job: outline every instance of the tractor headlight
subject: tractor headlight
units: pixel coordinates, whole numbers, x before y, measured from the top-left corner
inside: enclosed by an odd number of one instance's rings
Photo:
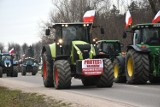
[[[59,44],[62,44],[63,42],[62,38],[61,40],[60,38],[58,41]]]

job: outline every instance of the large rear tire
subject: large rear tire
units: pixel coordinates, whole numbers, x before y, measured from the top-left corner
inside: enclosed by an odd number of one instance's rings
[[[126,71],[127,83],[130,84],[145,84],[149,79],[149,61],[148,54],[144,53],[139,53],[132,49],[128,51],[127,54],[126,59],[126,63],[125,67]]]
[[[125,83],[126,81],[125,70],[124,69],[125,65],[123,64],[126,64],[122,62],[117,58],[116,58],[113,63],[114,73],[114,82],[119,83]]]
[[[56,89],[66,89],[70,88],[71,84],[71,70],[69,62],[66,60],[57,60],[54,64],[54,68],[53,66],[54,72],[54,85]]]
[[[97,84],[97,87],[112,87],[114,78],[113,72],[114,74],[113,70],[113,67],[112,62],[108,59],[107,58],[104,62],[104,71],[97,82],[96,86]]]
[[[0,67],[0,78],[2,78],[3,74],[2,67]]]
[[[46,49],[44,53],[42,55],[42,62],[43,60],[42,66],[42,70],[43,82],[45,87],[53,87],[54,86],[53,75],[53,63],[50,50],[49,47],[46,47]]]

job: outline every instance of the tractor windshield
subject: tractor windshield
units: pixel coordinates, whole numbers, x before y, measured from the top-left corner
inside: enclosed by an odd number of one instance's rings
[[[84,28],[83,25],[77,25],[75,26],[76,25],[73,26],[63,27],[62,31],[63,35],[64,46],[65,44],[69,44],[72,42],[70,41],[79,40],[89,42],[88,37],[88,33],[85,26]]]
[[[135,30],[134,37],[135,35],[135,40],[136,44],[140,43],[144,42],[143,43],[151,45],[160,45],[160,29],[158,28],[145,28],[141,29]]]
[[[10,60],[11,58],[11,56],[9,55],[7,56],[2,56],[2,60],[7,60],[5,59]]]
[[[120,44],[117,42],[113,42],[105,43],[105,41],[102,45],[102,50],[107,54],[111,54],[109,53],[113,54],[117,54],[120,53],[121,48],[120,50]]]
[[[30,59],[26,59],[24,63],[26,65],[33,65],[34,63],[34,61]]]

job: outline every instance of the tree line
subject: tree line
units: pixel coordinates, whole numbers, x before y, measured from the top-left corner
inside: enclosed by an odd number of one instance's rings
[[[31,45],[29,45],[26,43],[25,42],[22,46],[16,43],[8,43],[8,49],[6,50],[5,51],[4,46],[1,42],[0,44],[0,48],[1,52],[6,53],[8,53],[13,47],[14,49],[15,53],[14,51],[15,59],[17,60],[24,59],[22,58],[28,57],[32,57],[39,61],[40,61],[41,50],[42,46],[42,42],[40,41]]]
[[[33,57],[37,59],[39,59],[41,52],[41,50],[42,46],[53,42],[54,37],[54,33],[50,36],[45,36],[45,31],[46,27],[50,25],[51,23],[76,22],[82,22],[82,18],[84,14],[87,10],[90,10],[95,9],[96,11],[96,15],[95,19],[94,24],[103,27],[105,31],[105,34],[103,35],[100,34],[100,30],[98,29],[93,30],[93,37],[95,37],[99,39],[117,39],[126,44],[130,43],[131,37],[126,39],[127,40],[123,40],[122,35],[124,30],[125,22],[125,12],[130,9],[131,16],[132,14],[133,24],[146,23],[150,23],[155,15],[159,10],[160,0],[52,0],[52,2],[54,9],[51,10],[49,16],[49,20],[45,22],[40,22],[44,24],[42,25],[39,34],[42,40],[38,42],[31,45],[30,46],[25,43],[21,46],[19,44],[13,43],[9,43],[8,46],[8,51],[12,48],[14,48],[16,53],[16,58],[19,59],[24,55]],[[0,43],[0,50],[4,50],[4,47],[2,43]]]
[[[100,30],[98,29],[93,30],[93,37],[95,37],[99,39],[117,39],[124,43],[125,44],[129,44],[131,40],[131,37],[124,40],[122,37],[124,31],[125,21],[125,12],[130,9],[131,16],[132,14],[133,24],[146,23],[151,23],[151,22],[155,15],[159,10],[160,0],[111,0],[52,0],[53,5],[55,8],[50,12],[49,16],[49,20],[46,22],[44,22],[44,26],[42,27],[41,34],[42,40],[42,44],[45,44],[53,42],[54,35],[47,37],[44,34],[45,27],[48,26],[52,23],[74,22],[82,22],[82,18],[84,14],[87,10],[91,10],[94,9],[96,10],[96,14],[94,24],[103,27],[105,31],[105,34],[103,35],[100,34]]]

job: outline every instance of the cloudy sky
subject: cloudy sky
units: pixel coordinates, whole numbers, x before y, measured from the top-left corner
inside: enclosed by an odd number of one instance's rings
[[[40,30],[40,23],[43,21],[47,21],[49,16],[50,11],[53,9],[52,0],[0,0],[0,42],[7,46],[7,44],[12,42],[17,43],[21,45],[24,43],[26,43],[30,45],[40,40],[39,32]],[[119,5],[125,4],[127,3],[122,0],[113,0],[112,3],[117,4],[117,1],[121,1]]]
[[[0,0],[0,42],[4,43],[4,44],[6,47],[9,42],[19,43],[21,45],[24,43],[31,44],[36,42],[40,40],[39,31],[40,29],[39,24],[40,22],[48,20],[49,13],[52,8],[53,10],[52,0]]]

